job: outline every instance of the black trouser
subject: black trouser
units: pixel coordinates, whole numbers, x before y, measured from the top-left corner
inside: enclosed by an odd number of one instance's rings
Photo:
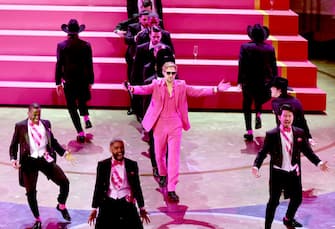
[[[144,229],[141,221],[136,207],[134,203],[130,203],[124,198],[115,200],[111,198],[106,197],[106,198],[102,204],[99,208],[99,213],[96,222],[95,229],[105,229],[109,228],[118,229]]]
[[[279,200],[283,190],[287,195],[290,199],[288,207],[286,213],[286,217],[289,219],[293,219],[302,201],[302,192],[301,177],[296,175],[296,171],[288,172],[277,169],[272,169],[272,173],[270,176],[269,189],[269,193],[270,197],[267,205],[266,210],[265,229],[270,229],[273,221],[276,209],[279,204]]]
[[[22,177],[25,189],[26,189],[26,193],[29,206],[35,218],[39,217],[39,212],[37,200],[36,195],[36,188],[38,176],[38,172],[40,171],[46,175],[48,179],[52,180],[52,181],[59,186],[59,194],[57,199],[58,203],[65,204],[68,196],[69,190],[69,181],[61,168],[57,164],[53,162],[49,163],[43,158],[33,159],[35,158],[28,158],[22,166]]]
[[[67,106],[67,108],[73,123],[78,134],[79,133],[83,131],[83,130],[80,119],[80,116],[89,115],[87,104],[88,98],[90,97],[89,93],[90,93],[87,85],[87,88],[78,87],[78,86],[65,83],[64,86],[64,90]],[[79,109],[79,115],[77,110],[77,109]]]
[[[242,107],[244,115],[245,123],[246,130],[252,130],[252,104],[254,100],[255,106],[255,110],[256,114],[262,112],[262,103],[258,102],[258,99],[251,93],[246,90],[243,90],[243,102]]]

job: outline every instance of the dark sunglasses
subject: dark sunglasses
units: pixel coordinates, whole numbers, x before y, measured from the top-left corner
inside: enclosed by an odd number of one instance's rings
[[[177,73],[175,72],[166,72],[167,75],[175,75]]]

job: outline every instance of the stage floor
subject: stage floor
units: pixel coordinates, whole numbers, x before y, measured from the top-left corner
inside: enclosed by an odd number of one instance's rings
[[[137,161],[139,165],[142,187],[144,193],[146,209],[150,212],[151,223],[143,227],[147,229],[201,229],[205,228],[216,229],[262,229],[264,222],[265,205],[268,199],[268,158],[261,170],[261,177],[257,179],[251,175],[251,166],[264,138],[265,132],[275,126],[274,116],[270,113],[262,114],[263,128],[255,131],[256,141],[246,144],[243,139],[244,125],[242,113],[220,112],[190,112],[191,129],[183,133],[180,175],[180,181],[176,190],[181,200],[178,205],[166,203],[164,194],[152,176],[152,170],[147,151],[149,145],[141,140],[141,127],[134,116],[127,116],[126,110],[91,110],[91,117],[94,127],[87,132],[93,136],[91,143],[79,144],[75,141],[76,134],[66,109],[42,108],[42,118],[51,120],[53,132],[60,143],[71,150],[76,158],[76,163],[72,164],[59,157],[57,162],[65,171],[70,181],[70,193],[67,205],[73,220],[69,225],[62,218],[55,208],[57,203],[56,199],[58,192],[56,185],[49,181],[41,173],[38,183],[38,198],[43,228],[53,229],[58,228],[92,228],[86,223],[90,210],[97,162],[110,156],[108,146],[111,139],[118,137],[126,140],[126,156]],[[314,139],[317,143],[314,149],[321,159],[328,161],[331,169],[328,173],[323,173],[305,158],[302,159],[302,177],[304,192],[303,202],[296,216],[297,220],[303,223],[306,229],[328,229],[335,228],[335,151],[335,118],[335,77],[335,65],[326,61],[319,61],[315,62],[319,67],[318,86],[327,92],[327,114],[307,114],[306,117]],[[0,107],[1,140],[0,153],[0,229],[30,228],[33,224],[34,220],[26,202],[25,190],[18,185],[17,171],[12,168],[9,162],[8,150],[15,123],[27,117],[27,108],[11,107]],[[282,201],[276,212],[276,219],[273,225],[274,229],[285,228],[280,221],[286,212],[287,201]]]

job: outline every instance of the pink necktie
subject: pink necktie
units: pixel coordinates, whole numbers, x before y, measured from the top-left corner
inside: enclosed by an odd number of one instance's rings
[[[122,162],[121,162],[114,160],[112,164],[112,173],[111,180],[113,184],[116,189],[120,189],[122,185],[123,181],[123,180],[120,176],[116,168],[117,165],[122,165]]]
[[[38,147],[41,145],[42,136],[40,132],[38,131],[33,123],[30,124],[31,128],[31,134],[34,141]]]
[[[287,152],[291,155],[292,153],[292,147],[293,143],[290,141],[289,137],[288,137],[286,132],[288,132],[291,130],[289,129],[280,129],[281,132],[285,140],[285,147]]]

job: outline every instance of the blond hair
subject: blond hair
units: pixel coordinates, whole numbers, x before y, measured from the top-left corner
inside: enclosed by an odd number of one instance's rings
[[[176,72],[177,70],[177,65],[173,62],[170,61],[165,63],[164,64],[162,67],[163,71],[166,71],[167,68],[171,67],[175,68]]]

